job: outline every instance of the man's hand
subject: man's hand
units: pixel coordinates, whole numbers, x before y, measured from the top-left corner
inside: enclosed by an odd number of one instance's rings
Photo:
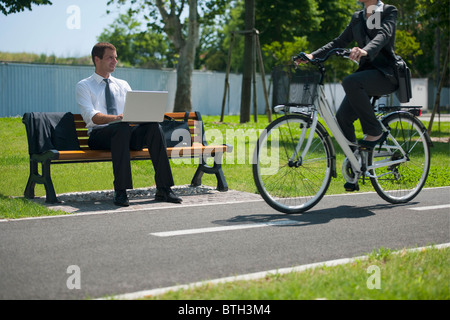
[[[96,113],[92,118],[93,123],[100,125],[101,124],[106,124],[113,121],[122,120],[123,118],[123,114],[117,115],[111,115],[99,113]]]

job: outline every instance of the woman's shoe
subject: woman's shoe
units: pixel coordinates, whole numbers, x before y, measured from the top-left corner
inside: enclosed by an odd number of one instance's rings
[[[355,191],[359,191],[359,186],[358,184],[354,184],[349,182],[346,182],[344,185],[345,190],[351,192]]]
[[[380,148],[382,144],[386,139],[387,135],[387,132],[385,132],[381,134],[380,138],[377,138],[379,139],[373,141],[363,140],[359,140],[358,143],[361,146],[369,148],[373,148],[378,144],[380,144]]]

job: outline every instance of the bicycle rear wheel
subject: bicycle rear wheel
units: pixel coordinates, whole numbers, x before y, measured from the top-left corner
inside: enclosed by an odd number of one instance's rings
[[[269,125],[260,136],[254,153],[253,172],[254,180],[259,192],[267,203],[278,211],[290,214],[303,212],[311,208],[319,202],[328,188],[335,167],[334,150],[330,139],[326,131],[319,122],[316,128],[310,147],[303,158],[301,156],[310,132],[310,118],[305,115],[287,115],[276,120]],[[303,131],[305,140],[299,151],[297,146]]]
[[[406,161],[395,165],[370,170],[369,173],[376,177],[371,177],[371,183],[380,197],[389,202],[395,204],[408,202],[418,195],[425,183],[428,175],[430,163],[430,152],[428,135],[426,129],[420,121],[409,113],[403,112],[399,112],[390,115],[383,119],[383,123],[389,130],[391,136],[395,139],[405,152]],[[375,148],[369,155],[369,165],[380,163],[387,161],[393,161],[405,158],[400,151],[395,145],[389,136],[386,142],[381,149]]]

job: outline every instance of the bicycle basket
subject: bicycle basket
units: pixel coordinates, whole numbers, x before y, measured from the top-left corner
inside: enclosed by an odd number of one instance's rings
[[[273,87],[273,96],[272,100],[273,106],[282,105],[290,105],[305,106],[312,105],[317,97],[318,86],[320,79],[320,73],[316,70],[307,68],[295,69],[294,66],[279,66],[274,68],[272,73]]]

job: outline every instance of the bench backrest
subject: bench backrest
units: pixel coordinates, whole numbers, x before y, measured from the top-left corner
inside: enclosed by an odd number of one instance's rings
[[[198,112],[190,112],[189,115],[188,123],[193,143],[198,143],[206,145],[206,141],[204,139],[203,125],[202,121],[201,116]],[[88,144],[88,136],[85,122],[80,114],[74,114],[74,119],[76,130],[77,135],[80,147],[84,150],[89,149]],[[166,115],[174,119],[179,121],[183,121],[185,117],[185,112],[174,112],[172,113],[166,113]]]

